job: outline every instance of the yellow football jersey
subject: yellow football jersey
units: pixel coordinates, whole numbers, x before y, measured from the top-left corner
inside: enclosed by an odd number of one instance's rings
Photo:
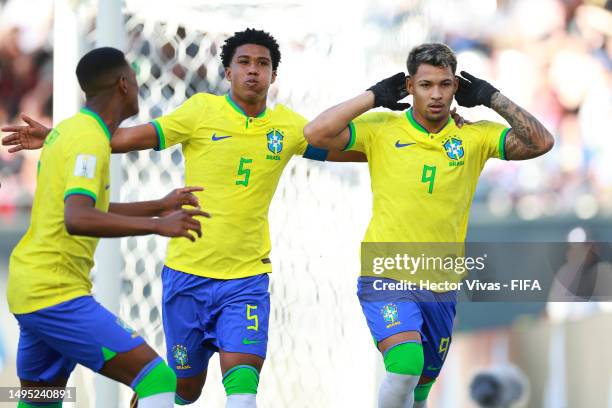
[[[479,176],[487,159],[492,157],[504,159],[504,143],[508,128],[502,124],[486,121],[477,122],[458,128],[450,118],[444,128],[437,133],[430,133],[415,121],[411,109],[401,113],[374,112],[362,115],[350,124],[351,137],[346,149],[361,151],[367,155],[373,195],[373,206],[372,217],[364,239],[365,242],[463,242],[466,236],[469,211]]]
[[[190,98],[173,112],[154,121],[158,136],[160,149],[181,143],[185,161],[185,186],[203,186],[205,191],[196,193],[203,208],[212,215],[212,219],[202,219],[203,237],[193,242],[183,238],[171,239],[168,248],[166,263],[169,267],[183,272],[216,279],[236,279],[271,272],[268,209],[283,169],[293,155],[303,154],[308,146],[303,136],[303,128],[308,121],[282,104],[266,110],[256,117],[249,117],[234,103],[229,95],[222,96],[200,93]]]
[[[7,295],[10,311],[17,314],[27,313],[58,304],[77,297],[90,294],[91,286],[89,274],[94,262],[94,253],[98,238],[70,235],[66,230],[64,220],[64,201],[69,195],[80,194],[91,197],[95,202],[95,207],[101,211],[108,211],[110,182],[109,165],[111,152],[109,131],[101,119],[95,112],[84,108],[79,113],[57,125],[48,136],[43,147],[38,167],[37,187],[34,198],[30,225],[25,235],[14,249],[10,257]]]

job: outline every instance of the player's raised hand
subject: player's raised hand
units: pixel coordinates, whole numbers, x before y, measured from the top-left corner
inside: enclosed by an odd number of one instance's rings
[[[203,191],[203,187],[181,187],[173,190],[160,200],[162,210],[160,216],[164,216],[174,211],[179,210],[186,205],[198,208],[200,208],[198,198],[192,193],[198,191]]]
[[[169,237],[184,237],[191,240],[193,242],[197,238],[190,232],[195,232],[200,238],[202,235],[202,231],[200,221],[193,217],[200,216],[210,218],[210,214],[197,209],[191,210],[181,209],[163,217],[155,219],[156,225],[156,229],[155,230],[158,235]]]
[[[500,91],[484,80],[475,77],[465,71],[461,71],[460,76],[456,76],[459,81],[459,86],[457,91],[455,94],[455,98],[458,104],[465,107],[472,107],[480,105],[491,107],[491,98],[494,93]]]
[[[28,125],[13,125],[5,126],[0,129],[4,132],[14,132],[2,138],[2,145],[7,146],[14,146],[8,149],[8,153],[14,153],[23,150],[35,150],[41,148],[43,145],[46,137],[50,130],[40,123],[34,120],[25,114],[21,114],[21,119]]]
[[[450,113],[451,117],[455,123],[458,128],[463,128],[461,127],[465,124],[469,124],[473,123],[469,121],[464,118],[456,111],[456,107],[452,109],[451,109]]]
[[[408,103],[399,103],[398,101],[406,97],[408,93],[406,86],[406,77],[404,73],[400,72],[379,82],[366,90],[372,91],[374,95],[374,107],[382,106],[392,110],[404,110],[412,106]]]

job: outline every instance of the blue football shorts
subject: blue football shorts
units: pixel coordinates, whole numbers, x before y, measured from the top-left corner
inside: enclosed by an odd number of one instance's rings
[[[392,282],[394,280],[369,277],[359,277],[357,294],[370,331],[374,339],[377,343],[395,334],[408,331],[418,331],[421,336],[424,354],[424,366],[422,374],[429,377],[436,378],[439,374],[449,349],[452,339],[452,332],[457,296],[455,291],[439,293],[423,290],[374,290],[374,280]]]
[[[17,372],[20,379],[49,382],[59,378],[68,378],[77,363],[85,366],[96,372],[100,371],[106,361],[118,353],[130,351],[145,341],[124,322],[97,302],[92,296],[82,296],[56,305],[25,314],[15,314],[20,330],[17,355]]]
[[[208,278],[181,272],[165,266],[162,272],[163,291],[162,304],[163,323],[166,340],[168,365],[175,371],[177,376],[182,378],[195,376],[207,369],[209,358],[217,351],[245,353],[266,357],[270,308],[269,281],[268,273],[245,278],[225,280]]]

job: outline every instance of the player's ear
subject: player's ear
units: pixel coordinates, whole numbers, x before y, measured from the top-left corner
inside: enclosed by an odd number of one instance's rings
[[[271,80],[271,84],[274,83],[277,76],[277,75],[276,71],[273,71],[272,74]]]
[[[231,82],[231,68],[227,67],[225,67],[224,70],[226,79]]]
[[[122,94],[126,95],[128,92],[128,79],[124,76],[123,75],[119,78],[118,83],[119,89]]]
[[[412,78],[409,76],[407,76],[406,79],[406,88],[408,92],[409,95],[414,95],[414,86]]]
[[[454,89],[453,94],[455,94],[456,93],[458,89],[459,83],[458,77],[455,74],[453,84]]]

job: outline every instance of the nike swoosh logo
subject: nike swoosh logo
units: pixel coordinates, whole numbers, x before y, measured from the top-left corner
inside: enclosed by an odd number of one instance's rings
[[[399,140],[397,140],[395,144],[396,149],[397,148],[400,148],[408,146],[415,144],[416,144],[416,142],[410,143],[401,144]]]
[[[441,367],[436,367],[428,366],[427,369],[429,371],[436,371],[440,370]]]
[[[215,132],[212,136],[212,141],[216,141],[221,140],[232,137],[232,136],[229,135],[225,136],[216,136],[216,134]]]
[[[261,342],[263,340],[250,340],[246,338],[243,338],[242,343],[245,345],[256,344]]]
[[[110,188],[110,184],[105,186],[105,190],[108,190]]]

